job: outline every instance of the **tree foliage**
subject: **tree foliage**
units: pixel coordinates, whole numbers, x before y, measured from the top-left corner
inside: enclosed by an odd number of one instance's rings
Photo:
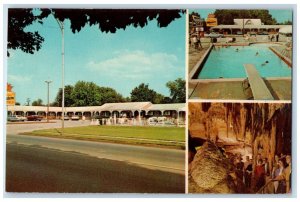
[[[41,100],[40,98],[32,102],[32,106],[43,106],[43,103],[42,98]]]
[[[119,29],[125,30],[127,27],[131,25],[135,27],[143,27],[147,25],[149,21],[156,19],[158,27],[166,27],[174,20],[181,17],[185,10],[148,9],[36,9],[42,12],[36,15],[33,14],[33,9],[17,9],[8,9],[8,49],[20,49],[25,52],[32,54],[40,49],[44,40],[45,39],[36,32],[29,32],[25,31],[25,28],[35,22],[43,23],[43,20],[52,14],[57,19],[61,21],[70,20],[70,27],[73,33],[79,32],[86,26],[91,26],[95,25],[98,26],[101,32],[114,33]]]
[[[19,49],[26,53],[30,53],[32,54],[40,49],[44,40],[44,38],[37,32],[27,32],[23,30],[28,26],[32,24],[36,21],[42,22],[38,20],[38,17],[33,14],[32,9],[8,9],[8,36],[7,49],[12,49],[14,50]],[[7,52],[8,57],[9,56],[9,52]]]
[[[171,103],[185,103],[186,97],[186,93],[185,80],[179,78],[175,80],[167,82],[166,86],[169,88],[170,92]]]
[[[72,106],[74,103],[74,99],[73,101],[72,95],[71,95],[74,88],[74,87],[70,85],[66,85],[64,89],[64,94],[65,106],[68,107]],[[62,88],[60,88],[56,96],[54,103],[52,103],[52,106],[57,106],[61,107],[62,101]]]
[[[131,92],[131,101],[134,102],[151,102],[154,104],[156,104],[161,103],[164,98],[164,96],[158,93],[152,89],[150,89],[148,84],[141,83],[140,85],[134,88]]]
[[[261,19],[262,23],[266,24],[267,25],[272,25],[277,24],[277,23],[276,19],[272,17],[268,10],[262,10],[264,9],[258,10],[260,9],[244,10],[240,10],[216,9],[215,13],[214,11],[215,16],[218,20],[218,24],[224,24],[224,25],[228,24],[232,24],[234,23],[233,20],[236,19]]]
[[[99,106],[104,104],[107,103],[124,102],[124,99],[121,94],[117,93],[113,88],[105,87],[101,87],[92,82],[78,81],[74,86],[70,85],[65,86],[65,106],[67,107],[90,106]],[[61,106],[62,102],[62,89],[59,89],[59,91],[52,106]]]

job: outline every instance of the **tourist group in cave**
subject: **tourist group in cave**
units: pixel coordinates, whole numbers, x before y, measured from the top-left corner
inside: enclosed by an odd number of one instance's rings
[[[275,155],[274,159],[269,159],[265,157],[260,154],[257,154],[255,159],[256,162],[248,156],[246,156],[244,162],[241,155],[234,155],[231,160],[235,167],[235,175],[238,179],[237,181],[238,185],[237,188],[239,193],[245,192],[248,193],[261,193],[278,194],[291,193],[291,176],[292,178],[291,169],[291,155],[279,154],[281,155]]]

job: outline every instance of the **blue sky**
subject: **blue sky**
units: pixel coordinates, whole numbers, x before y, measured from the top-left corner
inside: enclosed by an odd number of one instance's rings
[[[290,10],[286,10],[280,9],[282,10],[276,9],[270,9],[269,12],[277,21],[278,22],[284,22],[288,20],[292,21],[292,11]],[[189,12],[198,12],[200,14],[201,18],[207,18],[207,15],[210,13],[212,13],[216,10],[214,9],[190,9]]]
[[[65,22],[65,85],[69,84],[74,85],[78,80],[91,81],[98,85],[111,87],[115,89],[124,96],[129,96],[132,89],[142,83],[148,83],[149,87],[162,94],[168,96],[169,91],[165,84],[169,81],[179,78],[185,78],[185,16],[174,21],[167,28],[158,28],[156,20],[151,21],[145,28],[137,28],[129,27],[125,30],[119,30],[114,34],[108,34],[100,32],[96,26],[91,27],[87,26],[81,32],[74,34],[70,30],[68,21]],[[16,93],[16,100],[23,105],[28,97],[32,101],[41,98],[46,105],[47,91],[45,80],[50,80],[54,81],[50,85],[50,102],[53,102],[58,91],[61,86],[61,33],[55,20],[52,16],[49,16],[43,25],[37,23],[27,28],[31,31],[38,31],[45,39],[41,49],[33,55],[24,53],[19,50],[14,51],[10,50],[11,57],[7,59],[7,81],[13,85],[13,89]]]

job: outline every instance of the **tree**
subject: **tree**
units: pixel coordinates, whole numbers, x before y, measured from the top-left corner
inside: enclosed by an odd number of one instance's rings
[[[91,26],[94,25],[98,25],[100,31],[114,33],[119,29],[125,30],[128,26],[132,25],[135,27],[143,27],[148,24],[149,21],[156,19],[158,27],[166,27],[174,20],[181,17],[185,10],[147,9],[69,9],[36,9],[38,14],[34,15],[33,9],[8,9],[8,49],[19,49],[27,53],[33,53],[41,48],[44,38],[37,32],[29,32],[25,31],[25,28],[35,22],[43,24],[43,20],[51,14],[57,19],[61,21],[70,20],[72,33],[78,32],[87,25]],[[7,53],[9,57],[9,52],[7,52]]]
[[[100,105],[107,103],[111,103],[124,102],[126,101],[121,94],[117,93],[118,92],[114,89],[109,87],[99,87],[100,100],[99,101]]]
[[[173,103],[185,103],[186,99],[186,86],[185,88],[186,83],[184,79],[179,78],[174,81],[171,81],[167,82],[166,86],[168,87],[170,91],[170,96],[172,104]]]
[[[293,25],[293,22],[289,20],[285,21],[281,23],[276,23],[279,25]]]
[[[15,103],[16,106],[20,106],[20,103],[18,102]]]
[[[122,95],[118,93],[115,89],[107,87],[101,87],[92,82],[79,81],[74,85],[76,86],[69,85],[65,86],[65,105],[66,107],[89,106],[100,106],[106,103],[124,102],[125,100]],[[55,102],[50,105],[54,106],[58,106],[61,107],[62,99],[62,89],[59,89],[59,91],[55,99]]]
[[[19,49],[26,53],[30,53],[33,54],[34,52],[39,50],[44,39],[38,32],[27,32],[23,30],[27,27],[27,26],[32,24],[39,19],[37,18],[39,17],[33,15],[32,9],[8,9],[8,35],[7,50],[12,49],[14,50]],[[8,57],[9,56],[9,52],[7,52]]]
[[[201,17],[199,13],[193,11],[193,12],[189,14],[189,22],[192,22],[193,20],[192,16],[198,16],[201,20]]]
[[[27,98],[26,101],[25,106],[30,106],[30,100],[31,102],[30,98]]]
[[[41,100],[40,98],[32,102],[32,106],[43,106],[43,103],[42,98]]]
[[[72,95],[72,94],[74,87],[71,85],[66,85],[64,88],[64,93],[65,107],[69,107],[74,105],[74,101]],[[50,104],[53,106],[61,107],[62,105],[62,88],[60,88],[59,91],[56,96],[54,103]]]
[[[131,101],[134,102],[151,102],[155,104],[161,103],[164,97],[164,96],[158,93],[151,89],[149,89],[149,85],[147,84],[141,83],[140,85],[134,88],[131,92]]]
[[[234,23],[233,20],[236,19],[261,19],[262,23],[266,24],[267,25],[273,25],[277,23],[276,19],[272,18],[272,16],[269,12],[268,10],[257,9],[249,10],[241,10],[235,9],[237,10],[221,9],[216,9],[215,13],[214,11],[215,16],[218,20],[218,24],[224,24],[224,25],[228,24],[232,24]]]
[[[75,85],[73,90],[71,94],[71,96],[73,100],[74,101],[73,106],[99,106],[101,105],[100,100],[100,95],[99,86],[92,82],[78,81]]]

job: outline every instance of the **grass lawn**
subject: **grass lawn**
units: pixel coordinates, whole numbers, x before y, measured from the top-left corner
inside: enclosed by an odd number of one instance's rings
[[[55,129],[39,130],[31,132],[23,133],[25,135],[45,136],[50,137],[64,138],[85,140],[96,141],[103,141],[119,143],[130,144],[135,144],[152,145],[184,148],[185,144],[185,128],[173,127],[156,127],[122,126],[85,126],[83,127],[79,127],[65,128],[62,136],[60,130],[61,129]]]

